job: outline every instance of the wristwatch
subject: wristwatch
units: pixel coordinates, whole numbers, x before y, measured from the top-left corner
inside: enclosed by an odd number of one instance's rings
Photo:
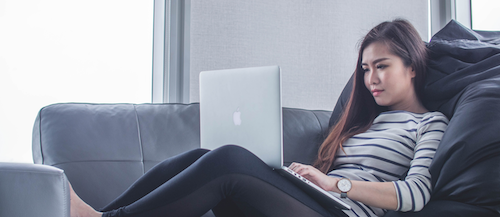
[[[341,192],[341,198],[347,198],[347,192],[349,192],[351,190],[352,184],[350,180],[346,178],[342,178],[337,182],[337,186],[338,188]]]

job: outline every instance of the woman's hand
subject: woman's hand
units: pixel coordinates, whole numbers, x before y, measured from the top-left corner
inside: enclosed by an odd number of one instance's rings
[[[295,172],[327,191],[333,191],[338,192],[336,185],[339,179],[337,178],[330,177],[323,173],[317,169],[309,165],[306,165],[294,162],[288,167],[291,169]]]
[[[347,194],[350,199],[364,203],[364,204],[391,210],[395,210],[398,206],[396,191],[393,182],[375,182],[357,181],[351,180],[352,186],[351,190]],[[336,186],[339,178],[330,177],[311,166],[298,163],[292,163],[289,167],[290,169],[322,188],[327,191],[331,191],[341,193]]]

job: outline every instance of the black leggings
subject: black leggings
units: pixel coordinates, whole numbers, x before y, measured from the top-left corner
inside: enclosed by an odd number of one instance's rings
[[[157,165],[140,178],[120,196],[100,211],[104,212],[103,217],[119,216],[123,217],[134,216],[200,216],[211,209],[216,216],[346,216],[343,212],[335,208],[323,207],[294,185],[274,171],[257,157],[250,152],[238,146],[228,145],[212,151],[201,149],[192,150],[168,159]]]

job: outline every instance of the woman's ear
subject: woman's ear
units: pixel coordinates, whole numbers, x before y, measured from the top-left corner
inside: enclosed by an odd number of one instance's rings
[[[416,73],[414,69],[413,65],[412,65],[408,67],[408,70],[411,70],[409,71],[411,78],[415,78],[416,77]]]

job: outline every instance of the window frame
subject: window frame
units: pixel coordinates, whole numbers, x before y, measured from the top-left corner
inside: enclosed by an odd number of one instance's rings
[[[190,0],[154,0],[154,7],[153,50],[153,60],[152,103],[189,103],[190,61],[190,8],[191,4]]]
[[[429,20],[430,34],[429,38],[436,33],[446,25],[449,21],[453,19],[457,21],[466,27],[471,28],[472,21],[471,14],[471,0],[429,0],[429,7],[430,15]]]

